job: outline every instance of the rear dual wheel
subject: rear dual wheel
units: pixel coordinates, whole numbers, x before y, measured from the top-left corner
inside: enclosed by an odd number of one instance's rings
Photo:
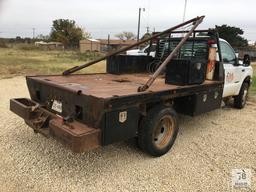
[[[155,107],[148,111],[147,115],[142,121],[141,126],[139,130],[138,141],[140,148],[151,155],[157,157],[163,155],[168,152],[171,148],[177,136],[178,131],[178,127],[177,114],[172,108],[164,106],[160,105],[162,106],[159,106]]]

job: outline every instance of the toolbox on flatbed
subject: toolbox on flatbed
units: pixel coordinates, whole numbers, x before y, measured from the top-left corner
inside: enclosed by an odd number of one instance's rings
[[[153,61],[153,57],[149,56],[131,55],[117,55],[115,56],[109,57],[107,60],[107,70],[106,68],[107,73],[116,74],[120,74],[139,73],[146,73],[147,71],[147,65],[151,62]]]

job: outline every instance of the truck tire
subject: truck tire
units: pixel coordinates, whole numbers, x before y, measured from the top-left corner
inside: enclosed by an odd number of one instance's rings
[[[235,96],[234,99],[234,107],[240,109],[244,108],[244,106],[245,106],[248,95],[249,84],[245,82],[244,82],[241,87],[239,94],[240,95]]]
[[[172,108],[164,106],[160,105],[162,106],[159,106],[155,107],[148,111],[147,116],[143,119],[139,130],[138,139],[138,143],[140,148],[144,151],[153,156],[158,157],[163,155],[168,152],[171,148],[177,136],[178,130],[178,125],[177,114]]]

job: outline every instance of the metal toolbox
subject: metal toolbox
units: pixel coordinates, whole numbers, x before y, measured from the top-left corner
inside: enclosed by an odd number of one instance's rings
[[[216,109],[220,108],[222,99],[223,87],[222,85],[219,85],[219,87],[210,88],[207,90],[202,91],[192,95],[183,97],[176,98],[174,101],[174,107],[177,112],[183,114],[193,116],[199,115],[213,110]]]
[[[142,73],[146,72],[147,68],[147,65],[154,59],[150,56],[140,56],[134,55],[136,56],[130,55],[115,55],[117,56],[113,56],[107,59],[107,73],[115,74],[132,73]]]
[[[207,60],[205,59],[176,59],[172,61],[167,65],[166,69],[166,73],[165,82],[168,84],[182,85],[199,84],[203,83],[205,80],[207,64]]]

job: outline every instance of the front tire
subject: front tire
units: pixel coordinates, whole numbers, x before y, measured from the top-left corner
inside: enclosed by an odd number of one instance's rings
[[[239,94],[240,95],[235,96],[234,99],[234,107],[240,109],[244,108],[245,105],[248,97],[249,84],[244,82],[241,87]]]
[[[138,143],[141,149],[151,155],[157,157],[161,156],[168,152],[171,148],[177,136],[178,131],[178,127],[177,114],[172,108],[164,106],[157,106],[159,107],[155,107],[148,111],[147,115],[142,121],[141,126],[139,130],[138,141]]]

